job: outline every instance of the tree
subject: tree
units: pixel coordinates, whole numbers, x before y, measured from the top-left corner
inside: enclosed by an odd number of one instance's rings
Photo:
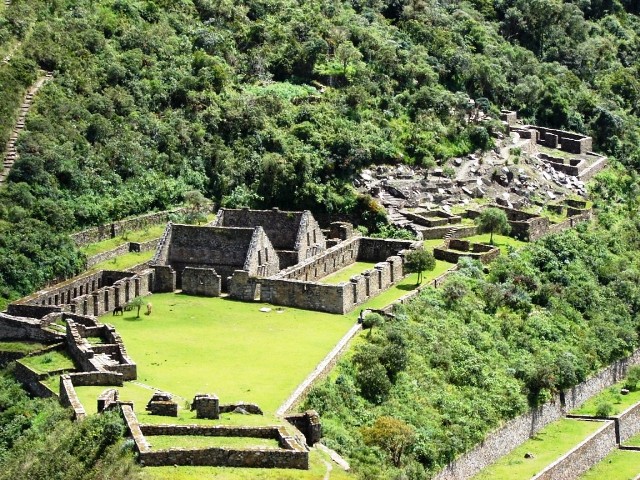
[[[184,192],[184,200],[187,207],[187,219],[188,223],[196,223],[199,225],[206,220],[206,211],[209,203],[205,196],[200,191],[195,190],[191,191]]]
[[[136,318],[140,318],[140,310],[141,308],[144,304],[144,298],[142,297],[136,297],[128,304],[132,307],[138,308],[137,309],[137,314]]]
[[[425,250],[414,250],[407,255],[405,261],[405,268],[411,273],[417,273],[418,275],[416,286],[422,282],[422,276],[424,271],[432,271],[435,267],[435,259],[432,253]]]
[[[477,223],[479,233],[490,233],[490,244],[493,245],[493,233],[505,234],[505,235],[509,233],[511,229],[505,211],[495,207],[485,208],[481,213],[480,216],[476,218],[476,225]]]
[[[401,464],[401,458],[405,450],[415,442],[415,432],[413,427],[398,419],[387,416],[380,416],[371,427],[366,427],[362,428],[362,432],[365,444],[376,446],[387,452],[391,457],[392,463],[398,468]]]

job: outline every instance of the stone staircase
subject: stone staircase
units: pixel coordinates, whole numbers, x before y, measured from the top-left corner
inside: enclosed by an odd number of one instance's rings
[[[38,91],[45,83],[53,78],[52,72],[46,72],[43,76],[39,77],[37,81],[29,88],[20,107],[18,118],[5,148],[5,155],[3,161],[3,167],[0,173],[0,184],[5,182],[10,170],[13,166],[18,157],[16,144],[19,134],[24,130],[25,126],[26,117],[32,104],[34,98]]]

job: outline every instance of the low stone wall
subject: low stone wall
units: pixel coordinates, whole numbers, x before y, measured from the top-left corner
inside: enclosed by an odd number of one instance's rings
[[[127,219],[106,224],[92,228],[70,235],[70,236],[77,246],[82,246],[90,243],[94,243],[121,235],[128,231],[141,230],[148,226],[162,224],[167,222],[172,214],[181,214],[189,210],[185,207],[171,210],[151,213]]]
[[[355,324],[340,340],[336,345],[329,353],[315,368],[277,410],[276,415],[282,416],[292,411],[295,406],[302,402],[310,390],[317,381],[327,375],[336,364],[341,356],[347,349],[351,341],[361,329],[361,324]]]
[[[151,450],[139,453],[140,462],[146,466],[166,466],[170,465],[187,466],[218,466],[242,468],[282,468],[307,470],[309,466],[308,452],[304,450],[260,449],[238,449],[214,447],[202,449],[188,449],[176,448],[168,450],[155,451]]]
[[[94,372],[82,372],[72,373],[68,375],[71,379],[74,386],[122,386],[125,379],[121,373],[117,372],[112,372],[96,371]]]
[[[307,281],[315,281],[354,263],[358,257],[361,237],[353,237],[330,248],[318,255],[291,267],[288,268],[273,276],[273,278]]]
[[[20,362],[16,362],[13,372],[15,379],[30,393],[35,396],[45,398],[55,397],[56,393],[51,390],[39,381],[42,379],[49,375],[49,374],[40,374]],[[58,372],[51,372],[52,376]]]
[[[207,425],[140,425],[131,405],[122,404],[121,409],[129,434],[133,437],[139,460],[145,466],[187,465],[196,466],[219,466],[253,468],[278,468],[309,469],[309,452],[285,431],[284,427],[269,427],[215,426]],[[258,448],[251,449],[213,448],[196,449],[178,448],[154,451],[150,447],[144,435],[186,435],[209,436],[233,436],[276,439],[280,445],[280,449]]]
[[[71,379],[69,375],[62,375],[60,379],[59,398],[60,402],[63,406],[72,408],[74,412],[74,420],[80,420],[86,417],[86,412],[78,397]]]
[[[155,424],[141,424],[140,427],[142,433],[147,436],[201,436],[224,437],[246,437],[278,440],[283,436],[287,436],[286,431],[282,431],[282,427],[274,426],[238,426],[216,425],[195,425]]]
[[[541,472],[534,476],[532,480],[572,480],[576,479],[609,454],[617,445],[616,440],[614,423],[610,421],[606,421],[604,425],[596,432],[577,446],[547,467]]]
[[[35,318],[17,317],[11,315],[0,313],[0,340],[27,340],[45,343],[55,343],[59,342],[64,338],[61,334],[48,330],[44,329],[41,321]]]
[[[579,407],[590,398],[604,389],[620,381],[626,374],[629,367],[640,364],[640,348],[630,356],[614,363],[580,384],[567,391],[555,396],[547,403],[535,409],[507,422],[503,426],[488,434],[482,442],[472,450],[464,454],[450,464],[438,474],[434,476],[434,480],[460,480],[469,478],[508,453],[550,423],[564,417],[567,412]]]

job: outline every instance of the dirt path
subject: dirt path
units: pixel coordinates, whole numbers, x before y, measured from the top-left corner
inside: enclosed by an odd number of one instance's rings
[[[5,148],[2,171],[0,173],[0,184],[5,182],[10,170],[14,164],[18,157],[16,144],[19,134],[24,130],[26,117],[32,104],[34,98],[39,89],[48,81],[53,78],[52,72],[46,72],[38,78],[34,84],[28,89],[19,110],[19,114],[13,130]]]

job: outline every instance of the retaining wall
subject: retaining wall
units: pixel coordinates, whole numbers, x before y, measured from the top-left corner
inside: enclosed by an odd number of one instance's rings
[[[80,420],[86,417],[86,412],[78,397],[71,379],[69,375],[62,375],[60,378],[60,383],[59,396],[60,402],[63,406],[72,408],[74,412],[74,420]]]
[[[584,382],[561,394],[555,396],[547,403],[535,409],[507,422],[501,427],[488,434],[482,442],[472,450],[462,455],[433,477],[436,480],[461,480],[469,478],[476,474],[481,470],[501,458],[550,423],[564,417],[567,412],[577,408],[594,395],[623,379],[629,366],[640,364],[640,348],[627,358],[619,360]]]
[[[106,224],[92,228],[70,235],[70,236],[77,246],[82,246],[90,243],[94,243],[121,235],[128,231],[141,230],[148,226],[166,223],[172,214],[180,214],[188,212],[188,208],[184,207],[171,210],[147,214],[127,219]]]
[[[569,452],[548,466],[541,472],[534,476],[532,480],[571,480],[576,479],[609,454],[617,445],[616,440],[614,423],[610,421],[606,421],[604,426]]]
[[[640,403],[637,403],[615,417],[618,428],[618,443],[623,443],[640,432]]]
[[[15,317],[11,315],[0,313],[0,340],[29,340],[44,343],[50,343],[59,342],[63,339],[63,335],[55,332],[44,329],[41,321],[35,318],[21,317]]]

